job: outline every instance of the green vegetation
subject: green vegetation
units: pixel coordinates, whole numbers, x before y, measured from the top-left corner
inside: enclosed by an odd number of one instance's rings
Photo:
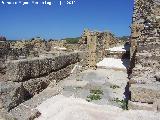
[[[121,36],[123,37],[119,37],[119,39],[125,41],[129,40],[130,36]]]
[[[115,98],[113,101],[119,104],[123,110],[128,110],[127,105],[127,101],[125,100],[120,100],[119,98]]]
[[[111,85],[110,88],[114,89],[119,88],[121,88],[117,85]]]
[[[98,89],[94,90],[92,90],[94,89],[90,90],[90,95],[86,97],[88,98],[86,99],[89,103],[90,102],[94,100],[100,100],[101,99],[101,95],[103,95],[103,91]]]
[[[67,44],[77,44],[79,41],[80,37],[75,37],[77,38],[67,38],[63,39],[66,40]]]
[[[86,99],[89,103],[90,102],[93,100],[100,100],[101,98],[102,97],[98,94],[92,94],[86,97],[88,98]]]
[[[90,90],[90,93],[93,94],[99,94],[103,95],[103,91],[98,89],[94,90]]]
[[[75,88],[77,89],[81,89],[83,88],[79,86],[77,87]]]
[[[6,41],[6,37],[2,36],[0,36],[0,41]]]

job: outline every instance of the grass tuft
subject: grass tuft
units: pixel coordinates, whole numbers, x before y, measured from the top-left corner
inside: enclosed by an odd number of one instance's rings
[[[90,90],[90,95],[86,97],[88,98],[86,99],[89,103],[90,102],[94,100],[100,100],[101,99],[101,95],[103,95],[103,91],[98,89],[94,89]]]

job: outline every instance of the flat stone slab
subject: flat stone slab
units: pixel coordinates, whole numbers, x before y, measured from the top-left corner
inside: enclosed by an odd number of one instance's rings
[[[27,106],[22,103],[23,104],[21,104],[17,107],[10,111],[10,113],[14,116],[16,116],[14,117],[18,120],[34,120],[34,119],[39,117],[41,114],[37,109],[33,109]]]
[[[16,120],[16,118],[11,114],[3,110],[0,110],[0,120]]]
[[[103,60],[98,63],[97,62],[97,67],[100,68],[107,68],[114,69],[118,69],[127,70],[125,69],[129,66],[130,60],[128,59],[122,59],[108,58],[104,58]]]
[[[26,101],[13,109],[9,112],[10,114],[18,120],[33,120],[33,119],[38,117],[41,113],[38,110],[34,109],[44,101],[60,93],[61,89],[61,88],[57,86],[52,88],[50,87],[47,88],[39,94],[36,95],[32,98],[30,100]]]
[[[34,108],[41,104],[41,103],[51,97],[58,95],[62,89],[63,88],[61,88],[57,86],[56,86],[52,88],[50,87],[49,87],[44,90],[39,94],[35,95],[34,97],[29,100],[24,102],[23,104],[30,107],[30,108]]]
[[[128,105],[128,109],[131,110],[142,110],[153,111],[154,109],[154,108],[153,104],[143,103],[135,102],[129,101]]]
[[[158,84],[132,84],[130,88],[131,94],[131,101],[133,101],[145,103],[154,103],[156,99],[160,99],[160,85]]]
[[[121,99],[120,100],[124,99],[124,94],[127,83],[128,82],[127,75],[124,71],[118,71],[106,69],[99,69],[99,68],[96,70],[86,70],[81,73],[76,75],[72,75],[67,78],[59,83],[60,86],[63,87],[63,92],[62,90],[61,94],[67,97],[69,97],[73,96],[77,98],[87,99],[87,95],[88,97],[90,94],[90,90],[94,89],[98,89],[103,91],[103,95],[101,95],[101,100],[95,101],[93,100],[94,103],[103,105],[107,104],[111,104],[115,103],[112,101],[117,98]],[[118,86],[118,88],[113,88],[113,86]],[[117,107],[117,104],[113,104],[116,105]]]

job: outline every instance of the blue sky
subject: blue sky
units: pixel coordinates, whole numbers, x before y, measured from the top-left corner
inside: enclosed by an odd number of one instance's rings
[[[48,39],[53,38],[57,39],[61,38],[70,37],[75,37],[80,36],[85,28],[88,28],[92,30],[107,31],[112,31],[115,35],[119,36],[130,35],[130,29],[129,27],[131,23],[132,12],[133,6],[133,0],[75,0],[76,2],[72,5],[66,5],[67,0],[62,0],[62,4],[60,7],[59,2],[61,0],[46,0],[47,1],[51,1],[54,3],[50,6],[46,5],[26,5],[22,6],[21,4],[16,5],[12,5],[2,4],[0,0],[0,35],[3,35],[7,37],[7,39],[27,39],[38,36]],[[25,1],[23,0],[2,0],[5,2],[12,1],[12,2]],[[45,0],[33,0],[41,2]],[[32,0],[24,0],[30,2]]]

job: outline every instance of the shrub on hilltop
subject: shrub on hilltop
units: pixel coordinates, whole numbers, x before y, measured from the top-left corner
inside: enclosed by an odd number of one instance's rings
[[[77,44],[78,43],[80,38],[78,37],[76,38],[67,38],[63,40],[66,40],[66,43],[71,44]]]
[[[2,36],[0,36],[0,41],[6,41],[6,37]]]

